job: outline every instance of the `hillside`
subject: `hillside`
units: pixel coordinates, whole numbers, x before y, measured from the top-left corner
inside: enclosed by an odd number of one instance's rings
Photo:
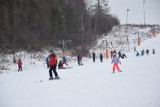
[[[72,69],[60,70],[56,70],[61,78],[62,79],[58,80],[48,81],[48,70],[45,65],[42,65],[42,63],[37,63],[33,66],[20,72],[5,74],[0,75],[0,106],[3,107],[45,107],[52,107],[50,106],[62,107],[107,107],[105,106],[113,107],[159,107],[160,105],[159,101],[160,97],[159,93],[160,87],[159,83],[160,81],[159,63],[158,62],[160,59],[160,47],[159,49],[160,41],[160,34],[157,37],[144,41],[142,44],[137,50],[145,49],[149,48],[150,49],[155,48],[157,54],[153,55],[151,52],[147,57],[146,53],[144,56],[136,57],[132,50],[127,56],[129,58],[121,60],[122,64],[121,63],[120,67],[123,72],[113,74],[111,69],[112,69],[111,59],[105,60],[101,63],[98,58],[94,64],[91,59],[88,61],[84,61],[84,66],[78,66],[75,62],[68,65],[74,67]]]

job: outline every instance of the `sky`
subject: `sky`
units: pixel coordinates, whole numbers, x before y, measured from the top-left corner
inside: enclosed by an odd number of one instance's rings
[[[144,0],[109,0],[110,13],[115,15],[116,16],[120,19],[120,23],[122,24],[126,24],[127,9],[129,9],[128,15],[128,19],[127,23],[130,24],[144,24],[144,19],[143,2]],[[145,23],[148,24],[159,24],[160,26],[160,0],[145,0],[144,7],[145,7]]]

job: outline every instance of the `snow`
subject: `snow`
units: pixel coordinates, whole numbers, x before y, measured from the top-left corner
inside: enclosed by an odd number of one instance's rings
[[[153,47],[156,51],[155,55],[151,54],[147,56],[146,53],[144,56],[136,57],[134,52],[127,53],[127,59],[121,59],[122,64],[120,66],[123,72],[116,72],[114,75],[112,72],[112,68],[111,59],[104,59],[103,63],[101,63],[98,58],[94,64],[91,59],[83,62],[85,66],[78,66],[76,62],[69,63],[69,65],[74,67],[71,69],[60,70],[58,68],[57,71],[61,79],[59,80],[48,81],[49,76],[48,71],[44,63],[40,61],[35,63],[34,65],[25,65],[30,68],[25,69],[21,72],[17,72],[5,73],[0,75],[0,107],[160,107],[160,101],[159,103],[160,95],[159,91],[160,89],[160,74],[159,70],[160,62],[159,64],[160,56],[160,34],[156,37],[145,41],[136,49],[139,51],[142,49],[150,49],[151,51]],[[41,80],[45,82],[37,82]]]

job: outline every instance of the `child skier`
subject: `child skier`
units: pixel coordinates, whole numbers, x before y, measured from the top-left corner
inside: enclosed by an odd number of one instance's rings
[[[65,54],[63,54],[62,61],[63,61],[62,64],[66,64],[68,67],[67,60]]]
[[[50,76],[49,80],[53,80],[52,70],[53,70],[55,77],[55,79],[59,79],[59,77],[56,71],[57,63],[57,58],[52,49],[51,51],[50,49],[49,62],[50,67],[49,72],[49,76]]]
[[[18,72],[21,70],[22,72],[22,62],[20,58],[18,61],[18,69],[19,67]]]
[[[115,70],[116,67],[118,71],[118,72],[122,72],[121,71],[118,64],[121,64],[121,62],[120,62],[118,57],[117,57],[115,53],[114,54],[112,60],[111,64],[112,62],[113,64],[113,69],[112,69],[114,74]]]

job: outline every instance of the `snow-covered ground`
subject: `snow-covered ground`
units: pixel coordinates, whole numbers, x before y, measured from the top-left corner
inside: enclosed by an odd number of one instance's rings
[[[84,62],[84,66],[78,66],[76,62],[69,63],[69,65],[74,67],[72,69],[60,70],[56,69],[58,73],[61,78],[61,80],[48,81],[49,75],[48,70],[44,64],[38,61],[36,64],[28,66],[29,68],[24,70],[21,72],[17,72],[5,73],[0,75],[0,107],[160,107],[160,101],[159,103],[160,95],[160,72],[159,68],[160,64],[160,35],[155,38],[150,39],[143,42],[141,46],[136,50],[140,51],[142,49],[156,49],[156,54],[154,55],[152,54],[139,57],[136,57],[133,51],[127,54],[127,59],[121,60],[122,64],[120,66],[123,72],[119,73],[117,71],[114,75],[112,72],[112,68],[111,59],[104,59],[103,63],[101,63],[98,58],[94,64],[91,59]],[[40,83],[40,80],[45,81]]]
[[[113,27],[112,31],[107,34],[105,34],[98,39],[97,44],[94,49],[91,49],[90,52],[91,54],[93,51],[97,53],[97,54],[102,53],[103,53],[103,55],[107,54],[105,53],[106,47],[106,42],[105,42],[107,39],[107,47],[110,53],[111,50],[115,50],[115,48],[117,52],[120,51],[123,53],[130,52],[132,49],[133,51],[134,46],[138,47],[138,36],[140,37],[141,43],[142,43],[147,40],[154,37],[152,30],[154,28],[147,26],[149,27],[142,28],[134,26],[127,26],[127,30],[125,25],[120,25],[122,26],[117,26]],[[160,29],[158,27],[160,26],[156,26],[156,36],[159,33]]]

